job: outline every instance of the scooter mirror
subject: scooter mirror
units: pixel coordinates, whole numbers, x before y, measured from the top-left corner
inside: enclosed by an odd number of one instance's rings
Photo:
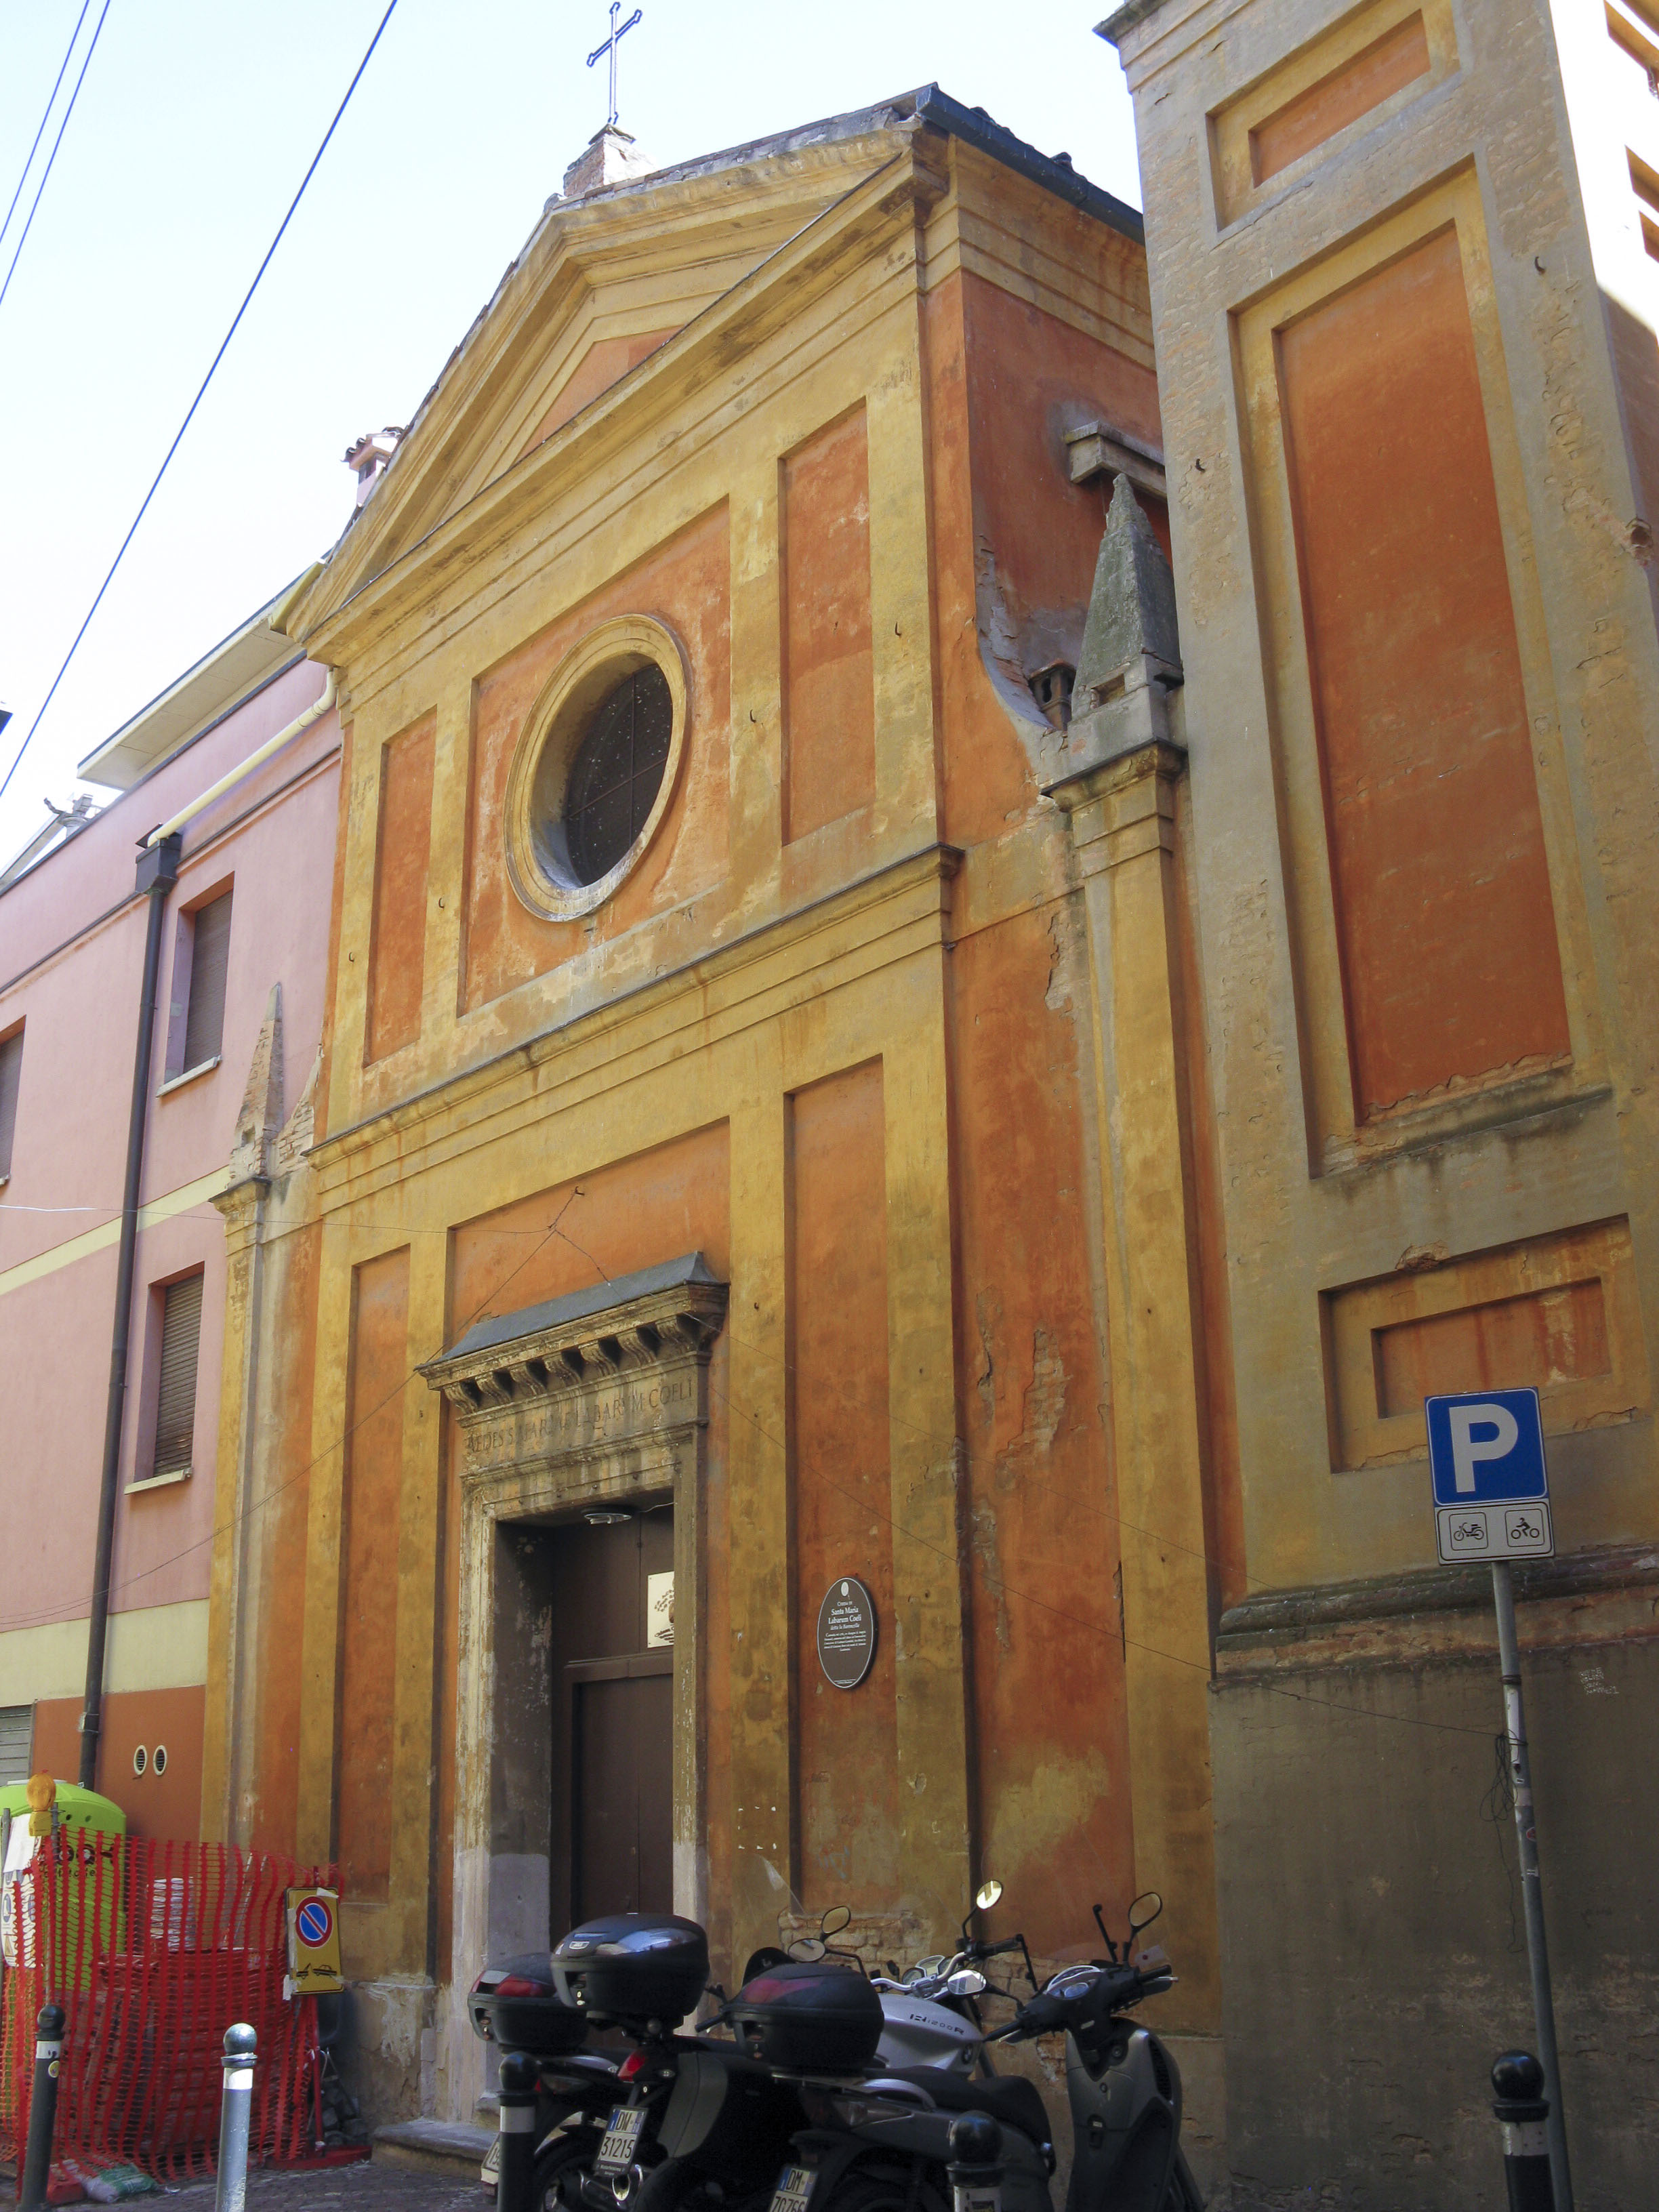
[[[789,1956],[797,1962],[813,1963],[819,1961],[825,1956],[827,1946],[823,1940],[813,1937],[803,1937],[797,1940],[789,1946]]]
[[[1005,1888],[999,1880],[993,1878],[984,1882],[975,1893],[975,1904],[976,1909],[983,1911],[991,1910],[1000,1900]]]
[[[1159,1893],[1149,1890],[1133,1899],[1128,1911],[1128,1920],[1132,1933],[1137,1935],[1158,1918],[1164,1909],[1164,1901]]]
[[[970,1968],[959,1971],[950,1977],[945,1985],[946,1992],[952,1996],[974,1996],[983,1993],[988,1987],[988,1977],[979,1970]]]
[[[852,1917],[850,1907],[844,1904],[829,1909],[823,1916],[820,1927],[820,1935],[826,1938],[842,1931],[849,1925]]]

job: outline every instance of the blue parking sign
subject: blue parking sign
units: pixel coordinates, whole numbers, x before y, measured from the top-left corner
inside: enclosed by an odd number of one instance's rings
[[[1548,1495],[1539,1400],[1536,1389],[1522,1389],[1431,1397],[1425,1401],[1435,1504],[1438,1507],[1496,1504],[1546,1498]]]

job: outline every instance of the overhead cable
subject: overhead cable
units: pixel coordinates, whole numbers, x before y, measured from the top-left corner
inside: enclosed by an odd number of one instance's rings
[[[371,40],[231,323],[138,510],[51,685],[0,784],[0,794],[3,794],[46,712],[185,434],[322,158],[398,3],[391,0]]]
[[[85,54],[68,103],[62,116],[49,157],[36,188],[28,215],[19,239],[3,282],[0,286],[0,306],[3,304],[42,198],[70,119],[71,116],[112,1],[105,0],[103,7]],[[27,167],[26,163],[24,173],[26,177]],[[29,158],[33,161],[33,149]],[[78,33],[79,21],[76,27]],[[22,181],[20,178],[20,192]],[[66,54],[65,65],[69,58]]]
[[[58,71],[4,218],[0,223],[0,238],[3,238],[14,215],[74,50],[90,0],[83,1]]]

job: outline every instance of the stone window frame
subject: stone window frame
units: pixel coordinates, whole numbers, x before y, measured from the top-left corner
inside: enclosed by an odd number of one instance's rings
[[[635,615],[610,619],[588,632],[562,657],[525,721],[509,772],[503,813],[507,875],[520,903],[544,920],[580,919],[606,902],[637,867],[661,827],[678,784],[691,717],[692,686],[689,658],[682,641],[666,624],[654,617]],[[561,852],[557,812],[580,748],[600,703],[628,676],[649,664],[659,668],[668,685],[673,721],[660,787],[646,822],[624,854],[605,874],[586,885],[578,881]]]

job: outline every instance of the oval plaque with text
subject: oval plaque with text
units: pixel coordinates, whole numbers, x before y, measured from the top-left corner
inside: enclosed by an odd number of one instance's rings
[[[855,1577],[843,1577],[831,1583],[820,1606],[817,1631],[817,1652],[825,1677],[836,1687],[849,1690],[858,1686],[866,1676],[873,1659],[876,1638],[876,1621],[872,1600],[866,1586]]]

